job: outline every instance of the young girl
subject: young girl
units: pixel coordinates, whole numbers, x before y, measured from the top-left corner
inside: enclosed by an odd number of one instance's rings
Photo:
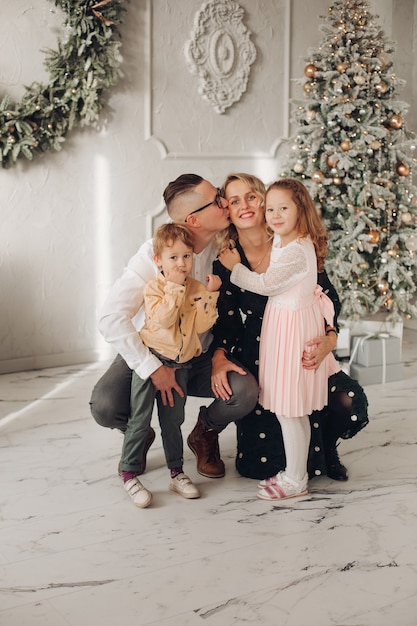
[[[190,276],[193,265],[193,240],[185,227],[171,223],[159,226],[153,238],[154,260],[160,270],[159,276],[145,285],[144,295],[145,323],[139,333],[143,341],[160,360],[163,364],[174,368],[177,381],[183,389],[187,388],[186,382],[193,358],[199,356],[203,349],[198,335],[212,328],[216,318],[216,306],[221,279],[211,274],[206,277],[207,287]],[[144,471],[141,462],[150,426],[155,390],[150,378],[146,384],[133,372],[131,390],[131,414],[127,426],[121,461],[121,473],[125,488],[137,507],[146,508],[151,502],[153,494],[141,484],[137,476]],[[184,418],[185,397],[180,408],[159,406],[159,417],[164,451],[170,474],[169,489],[186,498],[199,498],[200,492],[183,471],[183,443],[181,428]]]
[[[266,193],[265,214],[267,225],[275,232],[270,264],[265,273],[259,274],[251,271],[241,263],[239,254],[235,248],[222,252],[219,257],[222,264],[231,271],[231,282],[246,290],[269,296],[265,311],[260,340],[259,378],[261,391],[259,400],[261,405],[277,415],[282,430],[286,459],[286,470],[260,482],[259,498],[269,500],[279,500],[307,494],[307,461],[310,438],[309,414],[324,407],[328,401],[328,377],[341,369],[331,352],[316,370],[303,367],[302,358],[307,340],[325,334],[324,319],[328,325],[333,325],[334,313],[333,304],[317,284],[317,272],[323,269],[327,245],[327,234],[314,204],[306,188],[298,180],[283,179],[271,184]]]

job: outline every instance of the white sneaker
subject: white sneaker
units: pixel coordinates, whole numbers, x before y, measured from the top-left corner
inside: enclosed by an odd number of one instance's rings
[[[152,493],[145,488],[136,476],[123,484],[125,489],[128,493],[132,499],[135,505],[140,508],[144,508],[148,507],[152,500]]]
[[[297,481],[289,477],[283,472],[278,474],[274,483],[270,483],[266,486],[258,491],[258,498],[265,500],[281,500],[296,497],[304,496],[308,494],[307,484],[308,480],[307,474],[301,481]]]
[[[192,482],[189,477],[183,473],[179,473],[176,477],[171,479],[169,487],[170,490],[175,492],[188,499],[198,498],[200,497],[200,493],[198,489]]]

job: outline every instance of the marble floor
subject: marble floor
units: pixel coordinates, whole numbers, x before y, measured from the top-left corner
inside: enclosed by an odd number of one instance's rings
[[[241,478],[234,469],[235,429],[231,425],[219,439],[228,474],[221,480],[204,479],[196,473],[194,458],[187,447],[185,469],[199,485],[203,496],[198,500],[186,500],[168,490],[168,480],[159,433],[149,453],[144,483],[155,493],[151,508],[136,509],[122,488],[117,472],[122,434],[98,427],[89,414],[88,403],[91,388],[107,363],[8,374],[0,377],[0,625],[7,626],[86,626],[90,624],[136,626],[155,624],[162,626],[226,626],[246,624],[289,626],[413,626],[417,624],[417,532],[416,445],[417,330],[405,330],[403,343],[404,379],[398,382],[366,387],[370,406],[370,424],[352,440],[342,442],[338,449],[351,474],[348,483],[337,483],[323,476],[310,481],[310,495],[302,500],[273,504],[256,499],[256,481]],[[189,398],[184,434],[193,428],[199,401]]]

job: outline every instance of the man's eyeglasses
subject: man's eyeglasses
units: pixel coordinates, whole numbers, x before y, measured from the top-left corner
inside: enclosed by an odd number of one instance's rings
[[[219,208],[223,208],[222,199],[224,196],[222,189],[218,188],[217,187],[217,191],[216,196],[214,200],[199,208],[193,211],[188,214],[185,220],[185,224],[187,222],[188,216],[194,214],[203,210],[214,204],[216,204]]]

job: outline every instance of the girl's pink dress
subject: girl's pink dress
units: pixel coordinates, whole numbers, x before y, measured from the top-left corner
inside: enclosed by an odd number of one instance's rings
[[[277,415],[289,417],[300,417],[321,409],[328,403],[328,378],[341,369],[332,353],[326,356],[317,371],[307,370],[302,366],[302,357],[306,342],[311,339],[325,334],[325,323],[334,325],[334,305],[317,284],[317,262],[313,242],[308,238],[300,238],[281,248],[279,236],[275,235],[271,256],[270,266],[264,274],[256,274],[241,264],[235,266],[231,275],[231,282],[246,290],[269,296],[264,315],[260,339],[260,361],[259,366],[260,404]]]

